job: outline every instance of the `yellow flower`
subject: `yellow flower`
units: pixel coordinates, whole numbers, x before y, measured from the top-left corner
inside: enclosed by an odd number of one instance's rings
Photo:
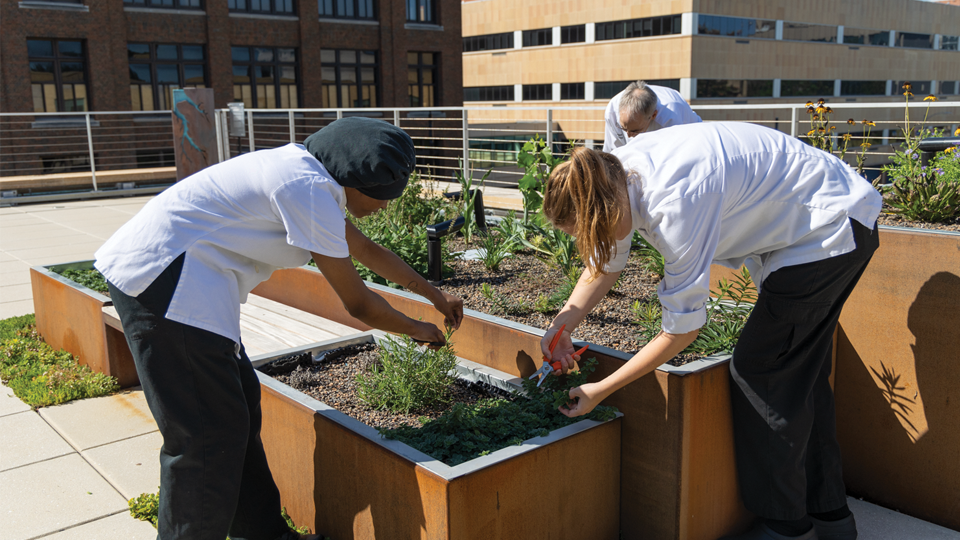
[[[813,107],[808,107],[806,110],[806,111],[808,114],[812,114],[815,112]]]
[[[818,128],[818,130],[817,130],[819,134],[823,134],[825,132],[824,128]]]
[[[908,91],[906,91],[902,94],[905,96],[909,98],[914,96],[914,94]]]
[[[825,102],[826,101],[822,98],[820,98],[819,100],[818,98],[817,105],[819,106],[824,104]]]
[[[815,131],[816,130],[810,130],[809,132],[808,130],[807,136],[810,136],[814,135]]]
[[[824,107],[820,106],[816,108],[816,113],[819,114],[826,112],[826,110]]]
[[[960,128],[959,128],[954,132],[954,136],[960,136]]]
[[[924,98],[924,101],[937,101],[937,97],[933,95],[929,95]]]
[[[854,125],[856,123],[854,119],[851,118],[847,120],[847,124]]]
[[[851,138],[851,134],[847,133],[846,132],[843,136],[843,140],[845,141],[849,141]]]
[[[946,149],[943,151],[946,153],[952,153],[958,149],[958,147],[950,147]],[[960,129],[957,130],[960,131]]]
[[[833,113],[833,112],[832,108],[828,107],[826,107],[826,112],[829,113]]]
[[[902,85],[902,89],[903,89],[906,91],[908,91],[912,89],[912,86],[910,82],[906,82]]]
[[[813,103],[812,101],[808,101],[805,106],[809,108],[810,107],[812,107]]]
[[[836,127],[834,126],[830,126],[830,131],[835,131],[836,129]]]
[[[877,125],[874,122],[864,119],[862,122],[863,125],[873,126]]]

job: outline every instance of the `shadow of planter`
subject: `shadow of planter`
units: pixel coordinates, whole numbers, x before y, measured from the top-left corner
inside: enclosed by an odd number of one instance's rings
[[[621,439],[620,491],[620,528],[625,539],[711,539],[746,528],[752,517],[740,503],[736,480],[729,395],[728,356],[707,358],[678,368],[665,365],[614,394],[605,402],[623,411]],[[539,367],[541,330],[467,309],[464,320],[456,335],[457,354],[462,358],[516,376],[529,376]],[[259,285],[253,293],[364,331],[370,328],[348,315],[320,272],[311,267],[276,271],[269,280]],[[409,316],[442,325],[442,316],[419,296],[377,285],[367,284],[395,308]],[[591,354],[600,362],[595,377],[608,376],[630,358],[627,354],[591,344]]]
[[[135,366],[122,332],[105,325],[102,310],[105,305],[113,305],[108,297],[64,277],[59,273],[69,269],[88,270],[93,268],[93,261],[80,261],[69,263],[34,267],[30,269],[31,283],[37,328],[47,343],[55,349],[63,349],[76,356],[81,364],[89,366],[94,371],[116,377],[122,388],[139,385]]]
[[[880,227],[880,246],[841,314],[836,357],[836,387],[837,427],[847,488],[852,493],[891,508],[960,531],[960,364],[957,351],[960,346],[960,233],[888,227]]]
[[[286,508],[296,523],[315,523],[317,530],[338,539],[401,538],[471,539],[560,538],[617,538],[619,524],[620,418],[604,423],[586,420],[455,466],[448,466],[399,441],[383,439],[376,430],[262,373],[258,373],[263,391],[263,443]],[[252,358],[255,367],[277,358],[306,351],[316,352],[379,339],[373,332]],[[480,379],[504,388],[519,386],[508,382],[509,375],[463,360],[457,370],[474,380]]]

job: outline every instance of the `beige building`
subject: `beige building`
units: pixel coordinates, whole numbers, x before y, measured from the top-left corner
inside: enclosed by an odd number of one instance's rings
[[[642,79],[678,90],[692,105],[801,103],[823,97],[831,103],[890,101],[903,100],[901,84],[909,80],[917,97],[934,94],[941,100],[960,101],[960,7],[912,0],[466,0],[462,3],[464,105],[519,106],[601,106],[633,80]],[[556,112],[553,117],[566,137],[599,143],[603,133],[595,111]],[[701,110],[703,119],[773,120],[774,113],[743,109],[738,112]],[[902,113],[870,111],[871,118],[881,122],[902,119]],[[538,114],[502,111],[500,118],[534,118]],[[843,111],[834,120],[845,120],[847,114],[860,118],[861,111]],[[775,118],[786,123],[789,112]],[[932,114],[952,114],[936,108]]]

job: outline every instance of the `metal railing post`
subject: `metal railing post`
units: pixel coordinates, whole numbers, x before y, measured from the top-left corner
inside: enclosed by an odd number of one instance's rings
[[[400,125],[400,114],[399,109],[394,109],[394,125],[397,127],[401,126]]]
[[[247,111],[248,134],[249,152],[255,152],[254,131],[252,111]]]
[[[791,136],[795,138],[798,136],[799,128],[799,112],[797,107],[791,107]]]
[[[546,142],[547,146],[550,150],[551,154],[553,151],[553,131],[552,127],[553,121],[553,108],[547,110]]]
[[[289,129],[290,140],[291,144],[296,142],[295,133],[295,129],[294,114],[293,110],[288,111]]]
[[[85,114],[88,148],[93,187],[93,191],[98,191],[96,176],[96,171],[94,151],[92,136],[91,117],[89,112]]]
[[[463,169],[465,175],[469,174],[470,167],[469,150],[469,135],[468,112],[465,108],[462,111],[462,125],[463,147]]]
[[[343,114],[342,110],[338,109],[337,109],[336,113],[336,117],[338,120],[343,118]]]
[[[223,162],[224,151],[223,140],[223,123],[221,117],[223,110],[214,110],[215,127],[217,140],[218,159],[218,163]]]

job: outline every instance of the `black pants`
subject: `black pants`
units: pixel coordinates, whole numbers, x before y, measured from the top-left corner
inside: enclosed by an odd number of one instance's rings
[[[180,256],[141,294],[133,299],[109,283],[110,294],[122,322],[126,339],[134,358],[146,399],[162,435],[158,536],[160,540],[181,539],[223,540],[228,533],[233,540],[273,540],[289,530],[281,516],[279,492],[272,478],[260,438],[261,419],[259,382],[246,353],[228,338],[164,318],[179,279],[184,257]]]
[[[731,391],[737,468],[742,500],[748,509],[762,517],[781,520],[799,519],[810,512],[816,513],[836,510],[846,504],[839,446],[836,437],[834,398],[828,379],[831,371],[832,340],[841,310],[879,244],[878,233],[850,219],[857,247],[855,251],[821,261],[782,268],[770,274],[764,282],[755,308],[746,324],[734,352],[731,367]]]

